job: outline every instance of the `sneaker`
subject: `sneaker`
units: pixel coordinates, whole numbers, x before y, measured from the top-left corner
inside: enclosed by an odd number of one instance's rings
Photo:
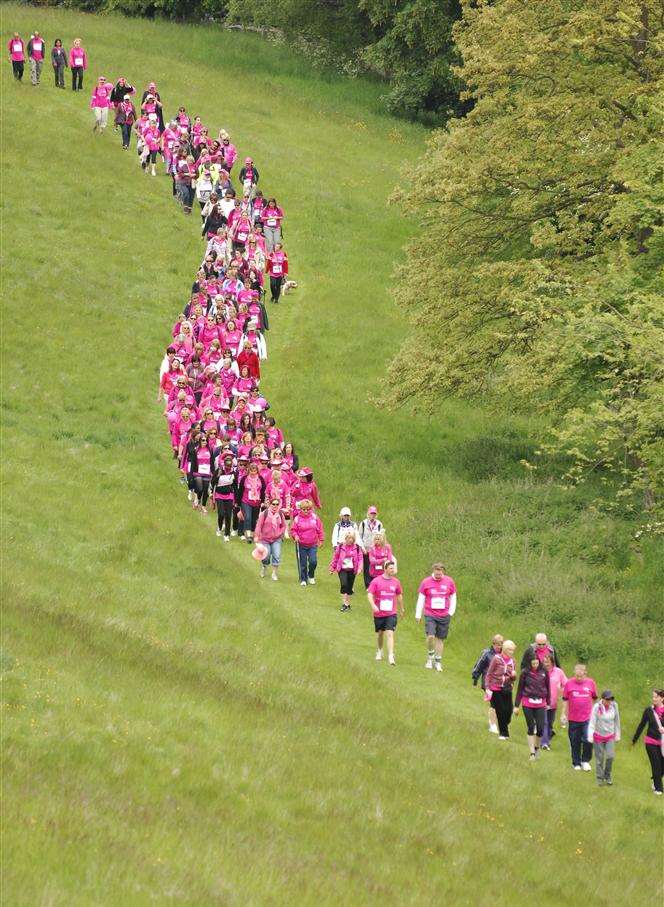
[[[301,581],[300,584],[301,586],[305,587],[307,586],[307,582],[305,581]]]
[[[221,537],[222,535],[222,531],[219,529],[216,530],[216,535],[217,537]]]
[[[550,746],[547,744],[543,744],[541,747],[542,750],[550,751]]]
[[[230,537],[228,535],[224,535],[223,540],[224,542],[228,542],[230,541]]]
[[[426,662],[425,664],[425,668],[430,670],[433,669],[433,659],[434,658],[428,657]]]
[[[613,782],[612,779],[604,779],[607,786],[613,786]]]
[[[375,661],[379,661],[383,659],[383,654],[382,650],[377,650],[375,657]]]
[[[342,604],[340,608],[340,610],[342,613],[347,611],[350,610],[350,606],[346,605],[347,604]],[[304,582],[303,585],[305,585]]]
[[[654,794],[658,796],[662,796],[664,792],[656,790],[655,789]]]
[[[395,665],[396,663],[394,654],[390,654],[389,656],[388,654],[388,663],[391,665]]]
[[[442,665],[440,661],[435,661],[434,664],[435,671],[440,672],[442,672]]]
[[[277,581],[278,580],[278,576],[276,572],[272,572],[271,577],[271,578],[273,581]]]
[[[581,767],[584,772],[590,772],[591,770],[591,765],[587,762],[581,762]]]
[[[501,735],[499,735],[498,739],[502,741],[510,740],[509,739],[509,737]]]
[[[498,734],[498,730],[497,725],[493,724],[489,724],[489,733],[496,734]]]
[[[576,771],[581,771],[581,765],[573,765],[573,769]]]
[[[236,530],[232,530],[230,534],[232,538],[233,537],[236,537],[238,533],[237,532]]]
[[[537,756],[536,755],[534,752],[529,754],[529,759],[531,762],[536,761]]]
[[[309,585],[315,585],[316,583],[316,581],[314,577],[310,577],[308,580]]]
[[[265,565],[261,565],[260,572],[261,579],[262,578],[264,578],[266,574],[266,569]]]

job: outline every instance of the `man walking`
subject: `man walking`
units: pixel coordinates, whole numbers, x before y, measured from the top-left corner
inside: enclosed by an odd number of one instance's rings
[[[31,82],[33,86],[39,85],[45,54],[45,46],[44,41],[40,33],[36,31],[31,37],[27,47],[30,67]]]
[[[451,618],[455,614],[457,604],[455,584],[451,577],[447,576],[441,563],[435,563],[432,567],[432,575],[423,580],[419,587],[415,619],[420,622],[423,612],[425,619],[425,631],[428,649],[428,654],[425,666],[428,670],[434,668],[438,672],[442,672],[442,658],[444,642],[448,635]]]
[[[8,43],[9,56],[12,63],[13,74],[15,79],[20,82],[22,80],[24,72],[25,52],[24,43],[18,32],[14,32]]]
[[[548,641],[547,634],[540,632],[535,635],[535,641],[527,647],[521,661],[521,670],[528,669],[533,659],[537,657],[542,665],[544,663],[544,659],[548,657],[552,659],[553,663],[556,667],[560,667],[560,663],[555,649]]]
[[[561,726],[568,725],[568,735],[570,743],[573,770],[591,772],[590,760],[592,755],[592,744],[588,739],[588,730],[593,704],[597,697],[596,682],[587,676],[587,669],[585,665],[579,663],[574,666],[574,676],[568,680],[563,689],[563,713],[561,719]]]
[[[389,665],[395,665],[394,644],[394,633],[397,623],[397,609],[403,619],[404,612],[402,586],[396,576],[396,566],[394,561],[385,561],[383,574],[374,578],[370,584],[367,592],[367,596],[372,609],[374,621],[374,628],[377,635],[377,649],[375,657],[378,662],[383,659],[383,642],[385,637],[387,642],[388,660]]]

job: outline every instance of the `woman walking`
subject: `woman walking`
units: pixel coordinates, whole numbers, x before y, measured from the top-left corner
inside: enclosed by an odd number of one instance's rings
[[[81,43],[81,39],[77,37],[74,41],[69,53],[69,62],[72,78],[72,91],[82,90],[83,86],[83,78],[84,72],[88,67],[88,59],[87,54]]]
[[[663,743],[664,737],[664,689],[654,689],[652,695],[652,704],[644,710],[642,717],[632,739],[632,745],[635,745],[644,730],[646,731],[645,738],[645,745],[651,768],[652,788],[656,795],[661,796],[664,791],[663,785],[664,763]]]
[[[102,75],[99,79],[91,97],[90,107],[93,111],[95,119],[93,127],[93,132],[99,131],[101,135],[108,124],[108,110],[112,105],[110,98],[113,87]]]
[[[136,110],[129,94],[126,94],[118,105],[114,121],[116,125],[120,126],[122,138],[122,146],[124,150],[128,150],[130,146],[130,140],[132,127],[136,119]]]
[[[363,563],[362,550],[356,542],[356,536],[354,530],[349,530],[344,534],[342,542],[335,547],[333,556],[329,569],[330,573],[338,573],[340,583],[340,592],[342,599],[341,612],[351,611],[350,598],[353,594],[353,588],[356,576],[362,569]]]
[[[238,486],[238,495],[243,521],[244,537],[248,544],[252,542],[260,511],[265,495],[265,480],[260,476],[257,462],[251,462],[248,467],[247,474],[240,479]]]
[[[54,74],[55,88],[65,89],[64,80],[64,70],[68,67],[67,56],[60,39],[56,39],[51,52],[51,57]]]
[[[565,674],[562,668],[556,666],[553,655],[549,654],[544,656],[543,661],[544,666],[548,673],[549,683],[549,702],[546,714],[546,722],[541,744],[541,750],[550,750],[551,739],[555,735],[554,726],[557,709],[558,699],[561,694],[568,679]]]
[[[513,713],[517,715],[522,702],[524,716],[527,728],[527,737],[531,762],[538,757],[546,720],[546,714],[550,696],[548,675],[539,658],[535,655],[530,661],[530,666],[522,670],[520,674]]]
[[[516,675],[514,657],[516,646],[512,640],[504,640],[502,647],[502,651],[495,654],[490,663],[486,677],[487,698],[495,710],[499,733],[499,740],[509,740],[509,726],[513,712],[512,697],[512,689]]]
[[[313,504],[308,498],[300,502],[298,511],[292,523],[290,532],[297,545],[297,553],[300,581],[300,586],[315,585],[315,573],[317,565],[317,553],[319,545],[324,541],[324,532],[321,520],[313,510]]]
[[[193,509],[200,509],[202,514],[207,514],[207,506],[212,473],[212,455],[207,443],[207,435],[205,431],[201,431],[193,448],[189,462],[190,471],[193,479],[192,485],[197,498],[193,503]]]
[[[273,250],[266,256],[266,270],[270,278],[271,302],[278,303],[280,298],[283,281],[288,276],[288,256],[283,250],[281,242],[276,242]]]
[[[268,566],[272,565],[271,577],[273,581],[278,581],[278,571],[281,561],[281,552],[283,540],[287,527],[286,520],[281,510],[281,502],[278,497],[274,497],[270,501],[267,509],[262,511],[257,521],[254,539],[257,543],[262,543],[267,550],[266,556],[262,559],[260,576],[264,578]]]
[[[14,32],[7,45],[14,77],[17,81],[21,82],[24,74],[25,54],[25,46],[23,41],[18,32]]]
[[[234,464],[234,458],[232,454],[224,454],[222,462],[213,477],[213,505],[217,511],[218,527],[216,533],[217,537],[223,536],[224,542],[229,542],[231,534],[237,534],[233,531],[233,522],[234,510],[238,492],[237,477],[237,470]]]
[[[262,221],[267,253],[271,253],[275,248],[276,244],[281,242],[282,234],[281,225],[284,215],[283,209],[278,206],[276,199],[273,197],[268,200],[267,204],[261,211],[261,220]]]
[[[594,704],[591,713],[588,731],[588,739],[593,745],[595,760],[597,784],[600,786],[613,784],[612,777],[612,768],[615,757],[615,745],[621,738],[620,716],[617,704],[611,691],[606,690],[602,692],[600,701]]]

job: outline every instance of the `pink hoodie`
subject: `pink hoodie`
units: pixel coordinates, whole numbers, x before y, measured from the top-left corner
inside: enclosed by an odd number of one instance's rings
[[[91,99],[90,108],[110,108],[112,104],[110,97],[113,87],[111,83],[106,83],[103,85],[97,85],[94,90]]]
[[[320,518],[312,511],[307,514],[299,512],[293,521],[291,529],[291,534],[296,541],[304,546],[309,547],[315,546],[321,544],[324,540],[324,530]]]
[[[82,66],[85,71],[88,67],[88,60],[86,52],[83,47],[71,47],[69,54],[69,63],[70,67],[78,67]]]
[[[20,37],[16,38],[11,37],[7,45],[11,60],[14,62],[25,62],[25,46],[23,41]]]
[[[352,570],[355,574],[359,574],[363,566],[363,556],[361,548],[355,544],[352,545],[340,544],[335,549],[333,558],[330,565],[330,570],[334,572],[338,572],[342,570]]]
[[[254,537],[256,543],[261,541],[271,543],[283,537],[286,530],[286,521],[280,510],[275,514],[271,512],[271,509],[267,509],[261,512],[257,522]]]

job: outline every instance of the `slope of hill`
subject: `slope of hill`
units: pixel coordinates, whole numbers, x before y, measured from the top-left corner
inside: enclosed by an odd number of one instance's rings
[[[3,193],[4,310],[3,683],[4,896],[13,904],[163,903],[194,904],[423,904],[443,892],[457,903],[488,903],[499,885],[514,901],[638,903],[654,894],[652,855],[660,841],[660,809],[649,791],[644,754],[620,745],[613,790],[596,790],[592,777],[571,772],[562,735],[547,758],[529,766],[521,718],[507,747],[487,737],[481,700],[468,678],[478,648],[498,629],[524,644],[536,629],[550,630],[569,665],[578,654],[590,660],[591,674],[618,693],[629,732],[656,677],[655,553],[630,549],[631,526],[592,514],[588,497],[522,476],[519,460],[530,451],[528,424],[450,403],[431,420],[415,414],[382,412],[371,404],[403,327],[388,297],[390,274],[411,228],[385,200],[426,139],[424,131],[379,115],[374,86],[323,79],[297,60],[246,35],[3,5],[3,36],[37,27],[48,39],[83,37],[93,62],[83,95],[52,90],[48,71],[40,88],[15,84],[3,67],[3,156],[11,168]],[[336,583],[323,575],[317,588],[299,588],[290,547],[281,583],[261,584],[246,545],[219,545],[210,523],[188,508],[173,468],[156,393],[156,367],[202,250],[198,230],[173,205],[167,179],[146,179],[113,130],[95,138],[87,105],[91,77],[102,74],[142,84],[156,78],[167,106],[182,103],[212,124],[227,127],[288,213],[286,241],[300,287],[273,316],[265,383],[274,411],[320,482],[328,531],[339,506],[378,504],[399,558],[410,614],[398,633],[398,667],[374,663],[371,621],[361,595],[349,615],[338,614]],[[461,590],[442,678],[423,671],[424,642],[411,617],[417,581],[441,555]]]

